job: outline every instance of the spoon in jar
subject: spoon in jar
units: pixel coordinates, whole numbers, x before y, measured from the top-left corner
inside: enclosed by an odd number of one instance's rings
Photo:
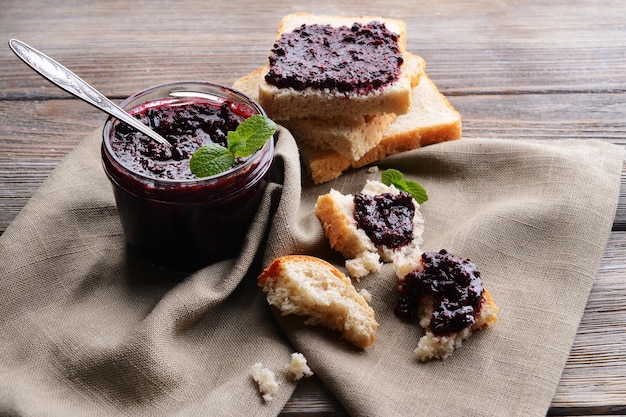
[[[34,70],[54,84],[73,95],[83,100],[128,125],[132,126],[152,139],[170,148],[174,146],[163,137],[129,114],[68,69],[49,57],[26,44],[16,39],[10,39],[9,45],[15,54]]]

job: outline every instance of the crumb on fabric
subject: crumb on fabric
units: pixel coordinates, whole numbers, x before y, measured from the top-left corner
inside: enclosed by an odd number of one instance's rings
[[[313,372],[307,363],[307,360],[302,353],[295,352],[291,356],[291,363],[289,364],[288,371],[293,375],[295,380],[299,380],[305,377],[309,377],[313,375]]]
[[[254,381],[258,384],[259,390],[261,394],[264,401],[267,402],[272,401],[278,390],[279,385],[275,378],[274,372],[267,368],[261,363],[255,363],[252,367],[251,371],[251,375]]]

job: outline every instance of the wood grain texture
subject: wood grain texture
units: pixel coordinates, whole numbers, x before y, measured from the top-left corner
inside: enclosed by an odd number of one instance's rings
[[[626,147],[626,2],[613,1],[557,0],[549,2],[530,0],[464,2],[459,0],[435,2],[319,0],[315,3],[283,0],[226,2],[143,0],[74,0],[41,2],[34,0],[5,0],[0,9],[0,41],[5,42],[14,36],[54,57],[117,102],[147,86],[183,79],[209,80],[226,84],[262,65],[272,44],[280,17],[294,11],[350,15],[379,15],[401,18],[407,23],[407,48],[427,60],[427,72],[463,116],[464,137],[521,139],[525,140],[596,139]],[[4,231],[48,175],[82,138],[100,128],[107,116],[48,83],[21,63],[7,47],[0,47],[0,233]],[[612,233],[549,415],[626,415],[626,168],[622,175],[620,198]],[[282,417],[344,416],[348,415],[315,377],[302,382],[283,411]]]

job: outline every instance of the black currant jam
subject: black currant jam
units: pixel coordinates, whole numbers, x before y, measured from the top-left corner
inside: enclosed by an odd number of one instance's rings
[[[303,90],[309,87],[317,89],[329,89],[345,93],[355,92],[365,94],[395,82],[399,78],[404,60],[398,42],[398,35],[387,28],[384,23],[374,21],[367,24],[355,23],[351,26],[334,27],[320,24],[303,25],[289,33],[283,33],[273,46],[269,59],[269,70],[265,78],[268,83],[279,87]]]
[[[200,98],[185,99],[167,99],[148,102],[129,110],[133,116],[168,140],[174,147],[169,147],[153,140],[131,127],[123,123],[115,122],[113,128],[115,132],[110,141],[112,150],[124,167],[136,173],[157,179],[186,180],[199,179],[190,171],[189,160],[194,152],[202,146],[212,144],[227,145],[227,131],[234,131],[241,122],[254,113],[251,108],[237,108],[229,98],[220,103]]]
[[[172,144],[172,148],[159,144],[142,134],[111,118],[105,124],[103,136],[102,155],[105,171],[112,183],[117,206],[127,241],[154,265],[176,272],[191,272],[216,261],[237,256],[257,209],[268,180],[269,170],[273,157],[273,140],[268,140],[264,147],[246,159],[238,161],[230,170],[212,177],[198,178],[190,171],[189,160],[194,151],[205,144],[214,143],[225,145],[228,131],[235,130],[239,123],[251,115],[264,113],[260,106],[244,95],[227,87],[208,83],[175,83],[152,88],[130,97],[121,106],[165,137]]]
[[[422,254],[423,270],[417,270],[408,274],[400,282],[398,288],[399,294],[395,311],[400,318],[408,319],[416,317],[420,298],[425,295],[431,295],[433,300],[433,314],[431,318],[429,329],[433,334],[440,336],[460,331],[470,326],[474,323],[483,301],[483,286],[479,270],[470,260],[458,257],[443,249],[438,252],[427,252]]]
[[[354,194],[355,211],[354,217],[359,228],[361,228],[376,246],[385,246],[394,249],[410,243],[413,239],[413,221],[415,213],[415,207],[412,196],[404,191],[397,194],[385,193],[372,196],[361,193]]]

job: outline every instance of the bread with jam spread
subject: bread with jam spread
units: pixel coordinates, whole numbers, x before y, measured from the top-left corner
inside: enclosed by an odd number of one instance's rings
[[[397,275],[402,276],[417,267],[420,261],[422,237],[424,226],[424,220],[419,209],[419,204],[411,197],[414,210],[413,216],[410,220],[412,226],[410,241],[398,247],[392,247],[375,243],[364,229],[359,226],[355,217],[355,203],[354,196],[350,194],[343,194],[336,190],[332,189],[328,193],[318,197],[315,207],[315,212],[322,225],[325,234],[332,248],[341,253],[346,259],[346,267],[353,277],[359,279],[379,270],[383,262],[392,262]],[[368,180],[361,192],[368,196],[378,196],[386,193],[396,195],[401,193],[393,185],[389,186],[377,181]]]
[[[320,86],[306,84],[303,86],[279,85],[271,80],[271,75],[279,72],[273,70],[272,57],[287,60],[290,51],[284,52],[285,48],[294,49],[292,41],[284,48],[277,48],[278,43],[274,44],[273,52],[270,56],[270,64],[266,67],[259,84],[259,102],[270,117],[285,120],[296,118],[315,117],[326,119],[341,117],[351,118],[360,116],[384,113],[404,114],[409,110],[411,99],[411,81],[412,75],[407,64],[400,62],[394,69],[393,77],[387,71],[385,80],[374,80],[367,89],[340,89],[341,82],[334,79]],[[385,31],[380,39],[375,39],[378,44],[389,45],[398,55],[401,62],[406,49],[406,25],[402,20],[375,16],[357,16],[353,17],[312,15],[307,13],[293,13],[283,17],[280,23],[276,42],[280,42],[281,36],[288,36],[296,31],[309,29],[321,25],[337,29],[352,28],[354,24],[368,25],[372,23],[384,25]],[[306,57],[300,57],[307,66],[310,61],[315,61],[310,70],[316,71],[315,77],[324,77],[328,74],[340,74],[345,77],[349,76],[364,77],[378,70],[371,62],[364,62],[362,57],[332,50],[328,45],[329,35],[320,43],[310,45],[313,52]],[[343,60],[330,68],[327,67],[330,58],[340,53]],[[352,71],[352,65],[370,65],[368,71]],[[354,44],[346,43],[344,49],[359,44],[358,40]],[[382,60],[386,65],[393,60]],[[277,77],[283,76],[284,71],[280,71]],[[342,68],[348,68],[344,74]],[[299,66],[303,63],[293,63]]]
[[[333,180],[349,169],[362,167],[392,155],[431,144],[460,139],[462,134],[462,123],[461,116],[451,105],[425,73],[419,77],[419,83],[412,89],[413,98],[409,113],[400,116],[378,115],[362,118],[362,122],[355,125],[351,117],[342,123],[341,119],[323,120],[314,118],[294,119],[286,121],[274,119],[291,131],[298,144],[303,161],[315,183],[319,184]],[[237,80],[233,87],[245,93],[254,99],[258,99],[258,83],[263,69],[259,69]],[[339,152],[338,148],[351,148],[360,150],[355,152],[352,157],[347,155],[350,151]],[[365,131],[375,138],[359,135]],[[372,147],[364,152],[372,141],[377,143]],[[394,119],[387,125],[385,119],[390,117]],[[381,130],[382,137],[375,139]]]
[[[339,333],[341,337],[360,348],[366,348],[374,342],[377,326],[374,311],[359,292],[353,286],[351,280],[331,264],[319,258],[303,255],[287,255],[274,260],[258,277],[258,284],[266,294],[268,303],[278,309],[282,315],[294,315],[306,317],[305,324],[324,326]]]
[[[304,13],[295,13],[284,17],[280,25],[278,39],[280,35],[304,24],[330,23],[334,25],[347,25],[351,22],[377,19],[399,34],[397,42],[403,56],[402,73],[407,76],[410,86],[410,102],[407,112],[391,112],[386,108],[377,106],[362,114],[359,102],[352,94],[342,95],[341,104],[345,111],[324,113],[323,117],[299,110],[308,107],[321,107],[314,95],[297,92],[299,102],[291,110],[299,114],[286,113],[270,104],[268,100],[262,98],[267,92],[265,76],[270,71],[267,65],[237,80],[233,86],[262,104],[269,117],[290,130],[297,142],[304,165],[308,170],[314,183],[319,184],[335,179],[347,170],[362,167],[394,154],[427,145],[461,138],[462,130],[461,116],[440,92],[424,71],[425,63],[422,58],[406,50],[406,25],[401,20],[376,17],[355,17],[315,16]]]
[[[395,113],[380,113],[376,114],[347,117],[334,117],[330,119],[324,119],[316,117],[292,118],[285,120],[268,113],[271,118],[289,130],[297,141],[304,146],[317,150],[333,150],[350,160],[358,160],[379,143],[383,137],[384,133],[397,118]],[[260,68],[245,76],[240,78],[233,84],[234,88],[243,92],[255,100],[259,100],[259,84],[265,68]],[[425,63],[422,58],[406,51],[405,55],[407,67],[412,75],[411,80],[412,86],[417,86],[421,77],[424,73]]]
[[[419,264],[414,270],[399,278],[397,289],[398,293],[397,303],[394,311],[397,316],[404,319],[417,319],[426,332],[419,340],[414,353],[419,360],[424,361],[436,358],[445,359],[457,348],[476,330],[493,325],[497,320],[498,309],[490,293],[486,290],[478,267],[468,259],[457,256],[444,249],[437,252],[427,252],[422,254]]]
[[[425,330],[425,334],[421,336],[414,351],[415,357],[421,361],[427,361],[433,359],[445,359],[451,355],[455,349],[461,347],[463,341],[470,337],[475,331],[491,326],[497,322],[497,318],[498,308],[489,292],[484,289],[483,296],[483,302],[480,311],[476,317],[476,321],[470,326],[460,331],[450,333],[446,335],[435,335],[432,331],[428,329],[432,316],[433,306],[431,297],[423,297],[420,303],[419,323]]]

